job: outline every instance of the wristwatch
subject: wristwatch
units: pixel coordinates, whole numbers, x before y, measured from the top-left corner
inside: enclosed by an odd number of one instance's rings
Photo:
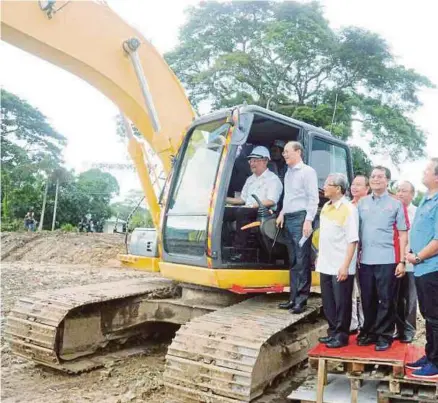
[[[415,259],[415,264],[417,264],[421,263],[421,258],[416,254],[414,255]]]

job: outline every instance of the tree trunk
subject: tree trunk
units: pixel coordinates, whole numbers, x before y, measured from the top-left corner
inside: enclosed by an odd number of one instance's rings
[[[48,191],[49,183],[49,178],[47,178],[45,187],[45,191],[43,199],[43,203],[42,208],[40,220],[38,227],[38,231],[42,231],[44,218],[45,212],[46,203]]]
[[[55,227],[56,218],[57,204],[58,200],[59,182],[59,177],[56,182],[55,200],[54,207],[53,217],[52,224],[52,231],[54,231]]]

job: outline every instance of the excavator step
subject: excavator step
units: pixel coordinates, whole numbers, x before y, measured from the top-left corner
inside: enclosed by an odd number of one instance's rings
[[[77,373],[87,371],[103,365],[104,357],[88,357],[74,361],[63,360],[60,356],[61,344],[69,341],[64,339],[66,328],[65,318],[73,312],[80,312],[89,306],[103,304],[120,299],[121,300],[130,297],[165,298],[173,295],[174,289],[174,283],[170,280],[159,278],[135,279],[68,288],[47,292],[39,292],[29,297],[20,298],[8,316],[4,334],[5,340],[9,342],[12,350],[16,354],[40,364],[71,373]],[[80,328],[75,335],[80,339]],[[128,350],[122,354],[129,354]],[[111,353],[113,358],[115,353]]]
[[[281,300],[278,295],[265,295],[252,298],[239,303],[196,318],[181,327],[168,349],[164,377],[165,382],[171,402],[249,402],[262,395],[264,390],[277,376],[306,359],[308,350],[317,343],[318,338],[326,327],[326,322],[320,317],[321,299],[316,297],[309,299],[307,309],[302,314],[294,315],[277,307]]]

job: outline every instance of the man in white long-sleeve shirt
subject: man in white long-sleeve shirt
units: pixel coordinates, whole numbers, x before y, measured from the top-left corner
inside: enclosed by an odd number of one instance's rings
[[[284,193],[283,208],[277,219],[277,225],[281,227],[285,226],[287,235],[290,241],[290,298],[288,302],[278,305],[282,309],[289,309],[291,313],[300,313],[304,311],[310,293],[311,279],[310,259],[313,222],[316,215],[319,202],[319,193],[317,175],[315,170],[302,162],[303,148],[300,142],[288,142],[285,147],[283,154],[288,167],[284,182]],[[307,239],[302,246],[298,245],[303,237]]]

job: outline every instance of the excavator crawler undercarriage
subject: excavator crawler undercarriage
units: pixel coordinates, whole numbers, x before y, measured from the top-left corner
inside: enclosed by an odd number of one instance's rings
[[[315,344],[320,333],[326,326],[319,316],[320,298],[311,298],[305,312],[297,316],[276,308],[282,297],[275,295],[243,296],[223,291],[183,285],[161,278],[147,278],[69,288],[48,292],[40,292],[28,297],[20,298],[8,317],[5,335],[15,353],[36,363],[70,373],[78,373],[91,370],[105,365],[105,359],[121,354],[129,355],[130,347],[124,348],[124,343],[129,339],[144,337],[158,331],[163,323],[181,325],[168,349],[164,375],[164,382],[168,391],[169,401],[248,402],[261,395],[267,386],[278,376],[306,359],[308,349]],[[117,345],[117,351],[110,349],[111,345]]]

